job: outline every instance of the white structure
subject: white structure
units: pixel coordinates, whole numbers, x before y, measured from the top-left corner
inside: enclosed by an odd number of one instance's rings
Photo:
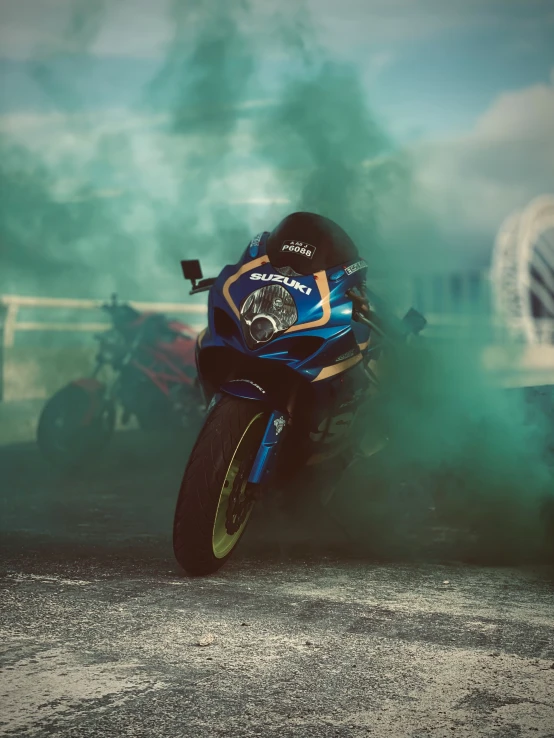
[[[545,195],[533,200],[524,210],[511,214],[501,226],[494,247],[491,272],[492,291],[495,310],[530,343],[554,343],[554,195]]]

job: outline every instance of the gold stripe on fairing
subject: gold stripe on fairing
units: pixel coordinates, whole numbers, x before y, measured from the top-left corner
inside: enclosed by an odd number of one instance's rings
[[[330,296],[330,292],[327,278],[325,270],[313,274],[321,299],[320,303],[322,307],[323,313],[322,317],[312,322],[296,324],[289,328],[285,333],[289,333],[301,330],[305,330],[322,326],[326,324],[329,320],[331,315]]]
[[[197,344],[200,348],[202,343],[202,342],[207,331],[207,328],[204,328],[198,335],[197,340]]]
[[[369,340],[365,342],[358,344],[358,346],[360,350],[361,351],[365,350],[368,346],[369,344]]]
[[[363,357],[359,354],[335,365],[333,365],[323,368],[320,372],[312,381],[313,382],[323,380],[343,372],[361,361]]]
[[[238,309],[230,296],[230,286],[239,279],[243,274],[267,263],[269,263],[267,256],[263,256],[246,263],[227,279],[223,286],[222,292],[226,300],[236,316],[236,317],[240,319],[240,314]]]

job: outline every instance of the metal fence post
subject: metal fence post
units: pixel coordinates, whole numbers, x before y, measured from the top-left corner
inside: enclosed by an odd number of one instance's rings
[[[3,402],[5,398],[5,370],[7,359],[7,349],[13,347],[15,338],[16,327],[19,304],[14,300],[5,299],[0,298],[0,398],[0,402]]]
[[[5,350],[5,325],[7,318],[7,306],[0,301],[0,402],[3,402],[4,398],[4,372]]]

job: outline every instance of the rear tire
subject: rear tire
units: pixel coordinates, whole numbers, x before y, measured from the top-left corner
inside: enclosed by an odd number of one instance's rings
[[[208,416],[193,449],[183,476],[175,513],[173,532],[173,546],[176,559],[182,568],[191,575],[206,575],[216,572],[231,555],[243,534],[254,503],[252,486],[247,481],[268,421],[269,413],[262,404],[225,395]]]

